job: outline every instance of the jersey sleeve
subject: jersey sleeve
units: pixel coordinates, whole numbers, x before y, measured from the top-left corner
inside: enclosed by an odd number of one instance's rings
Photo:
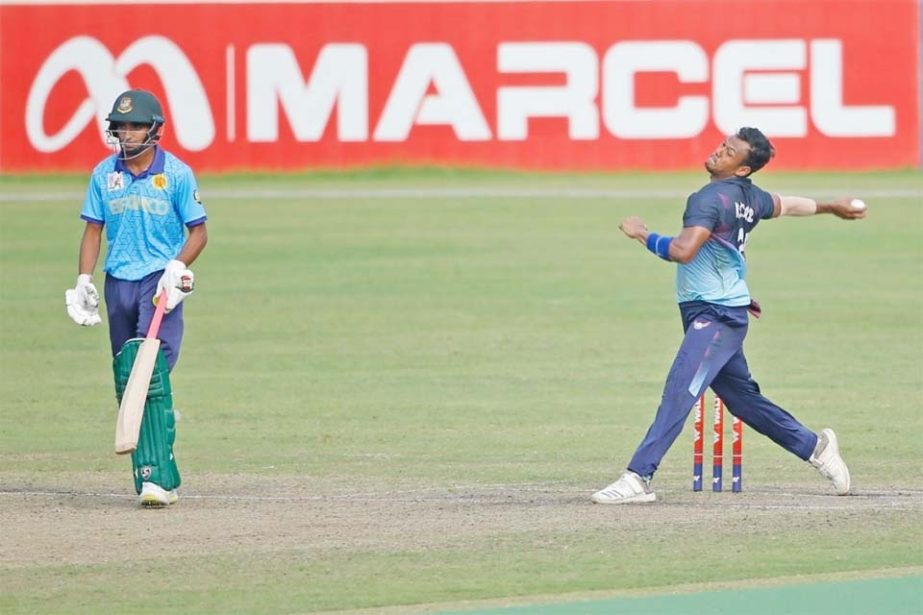
[[[188,170],[183,174],[182,181],[179,182],[175,196],[175,207],[183,223],[187,226],[196,226],[205,222],[207,218],[205,209],[201,201],[196,180],[191,170]]]
[[[84,221],[100,224],[104,224],[105,219],[104,210],[104,204],[99,187],[99,183],[93,175],[89,182],[80,216]]]
[[[686,208],[683,217],[683,226],[687,228],[694,226],[704,227],[712,231],[717,227],[720,219],[720,208],[716,194],[698,192],[690,196],[687,200]]]
[[[758,188],[756,198],[756,202],[757,214],[759,219],[769,219],[773,217],[774,209],[774,203],[772,194]]]

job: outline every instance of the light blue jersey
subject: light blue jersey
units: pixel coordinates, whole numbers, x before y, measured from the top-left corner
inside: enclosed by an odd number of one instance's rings
[[[152,166],[139,176],[133,176],[116,154],[105,159],[93,170],[81,214],[83,221],[105,225],[108,248],[103,270],[111,276],[122,280],[139,281],[150,273],[164,269],[168,261],[176,258],[185,242],[185,227],[193,227],[205,223],[207,216],[200,199],[195,178],[191,168],[173,155],[157,146]]]
[[[702,246],[694,259],[687,264],[679,265],[676,278],[677,303],[683,303],[693,301],[702,301],[731,307],[748,305],[751,300],[748,287],[745,281],[746,263],[734,247],[724,245],[718,240],[711,239]]]
[[[750,233],[761,219],[771,218],[773,213],[773,200],[770,194],[753,185],[748,178],[732,178],[710,183],[689,197],[683,219],[684,227],[697,226],[707,228],[712,234],[689,263],[677,266],[676,293],[678,303],[701,301],[729,307],[749,306],[751,298],[745,278],[747,268],[743,253]]]

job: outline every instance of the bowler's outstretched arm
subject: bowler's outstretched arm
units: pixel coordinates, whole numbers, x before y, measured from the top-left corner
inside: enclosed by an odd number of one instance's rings
[[[862,206],[857,207],[854,199],[848,197],[826,202],[820,202],[810,198],[795,196],[785,196],[777,194],[773,194],[774,209],[773,218],[784,216],[809,216],[820,214],[829,213],[846,220],[865,219],[867,210],[862,202]]]

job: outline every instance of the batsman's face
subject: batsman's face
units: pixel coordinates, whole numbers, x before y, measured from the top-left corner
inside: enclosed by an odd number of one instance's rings
[[[750,145],[735,135],[731,135],[726,138],[714,151],[705,162],[705,168],[713,178],[720,179],[736,176],[744,177],[750,173],[750,167],[745,164],[750,150]]]
[[[151,128],[150,125],[134,123],[122,123],[113,125],[110,131],[113,136],[117,139],[118,144],[126,155],[133,155],[138,154],[148,147],[149,132]]]

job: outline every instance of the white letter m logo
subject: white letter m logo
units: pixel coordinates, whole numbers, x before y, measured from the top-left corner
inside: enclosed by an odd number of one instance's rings
[[[98,39],[87,36],[78,36],[66,41],[47,58],[33,81],[26,104],[26,131],[30,142],[36,150],[47,153],[58,151],[72,142],[92,120],[96,119],[100,140],[105,142],[106,117],[115,98],[130,87],[126,75],[139,66],[147,64],[157,73],[165,90],[168,121],[175,126],[174,133],[180,146],[191,151],[202,151],[214,141],[215,128],[210,106],[203,86],[194,68],[182,50],[170,40],[161,36],[148,36],[135,41],[116,59]],[[48,135],[44,128],[44,114],[49,95],[59,80],[72,69],[79,73],[88,89],[88,97],[83,99],[71,117],[56,134]]]

